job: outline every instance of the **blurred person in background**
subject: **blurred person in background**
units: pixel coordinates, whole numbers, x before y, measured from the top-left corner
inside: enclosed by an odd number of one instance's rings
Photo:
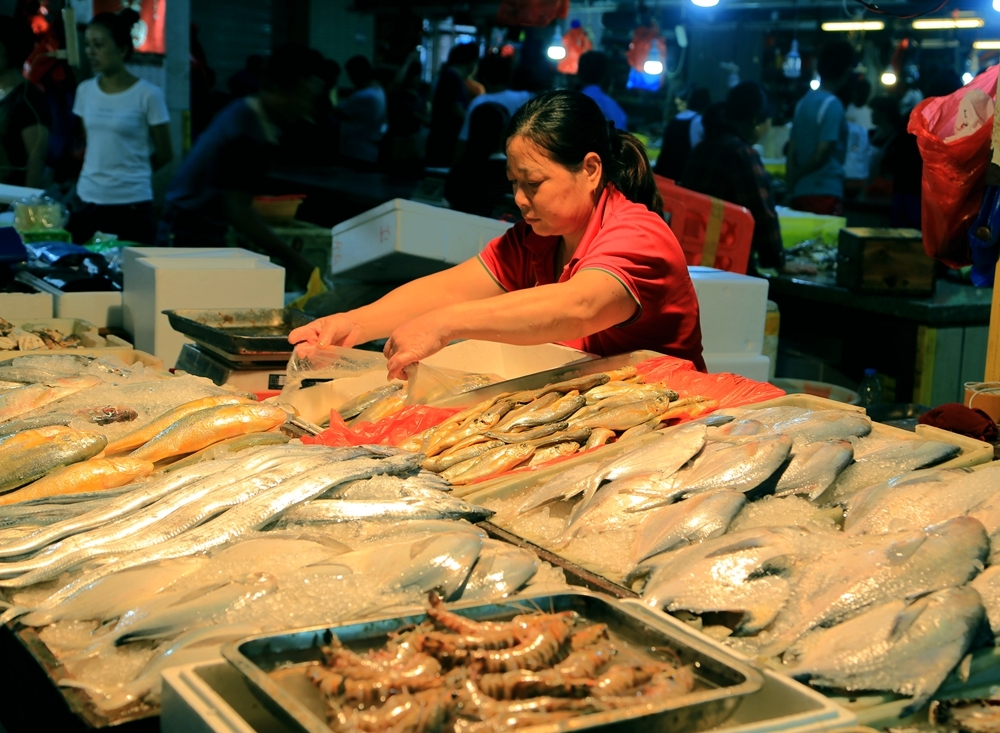
[[[581,92],[588,96],[596,102],[603,113],[606,119],[614,123],[616,129],[623,131],[627,130],[627,115],[621,107],[607,92],[610,82],[609,64],[607,55],[599,51],[588,51],[580,56],[577,75],[578,82],[581,86]]]
[[[77,243],[87,242],[98,231],[117,235],[121,240],[151,244],[155,233],[152,200],[152,173],[169,163],[173,156],[169,127],[169,116],[162,90],[130,73],[124,65],[134,52],[131,30],[140,17],[135,11],[129,9],[116,13],[100,13],[92,19],[86,30],[86,55],[96,76],[79,84],[73,111],[82,121],[86,137],[86,151],[68,227]]]
[[[346,61],[345,70],[355,90],[350,95],[338,102],[337,115],[340,120],[340,155],[357,168],[374,169],[378,161],[380,143],[386,131],[386,94],[376,79],[371,64],[365,56],[357,55]]]
[[[468,109],[465,120],[459,133],[456,149],[456,159],[460,158],[464,147],[469,137],[470,118],[475,109],[484,104],[492,104],[501,108],[509,119],[533,96],[532,92],[525,90],[514,90],[509,88],[512,72],[512,59],[498,54],[489,54],[480,61],[477,73],[478,80],[483,84],[486,91],[472,100]]]
[[[29,25],[21,19],[0,15],[0,183],[43,189],[50,125],[49,106],[42,92],[24,77],[23,66],[34,46],[35,40]]]
[[[666,126],[659,156],[654,171],[657,174],[676,181],[683,175],[688,157],[693,149],[700,143],[704,136],[703,114],[711,104],[711,96],[707,88],[695,87],[683,98],[675,99],[679,112]]]
[[[161,246],[190,247],[225,247],[227,231],[230,225],[269,256],[279,259],[286,269],[288,279],[301,287],[306,285],[315,266],[276,235],[252,206],[252,196],[266,193],[266,175],[276,162],[282,130],[300,121],[312,113],[316,96],[321,88],[309,64],[310,54],[305,48],[286,46],[276,50],[268,60],[261,82],[260,93],[233,102],[214,119],[185,159],[167,190],[165,207],[158,231],[157,244]]]
[[[900,115],[898,99],[890,96],[880,96],[872,100],[873,118],[877,129],[873,137],[874,153],[871,166],[872,183],[868,186],[868,195],[873,196],[890,196],[890,226],[921,229],[921,190],[923,162],[917,144],[916,137],[907,131],[908,115]]]
[[[815,268],[786,262],[784,249],[769,176],[753,146],[770,130],[773,112],[764,90],[755,82],[743,82],[730,90],[724,104],[710,106],[704,114],[705,138],[692,150],[680,181],[683,187],[747,208],[754,218],[754,228],[747,274],[758,275],[758,267],[771,268],[787,273],[816,273]]]
[[[872,131],[875,127],[872,117],[872,110],[868,103],[871,96],[872,88],[871,83],[866,79],[859,79],[854,85],[852,92],[852,100],[845,112],[845,117],[849,123],[856,123],[867,131]]]
[[[450,170],[446,180],[444,194],[452,209],[492,218],[496,209],[504,204],[510,194],[511,187],[507,177],[503,134],[511,118],[506,109],[495,103],[479,104],[470,111],[468,118],[468,139],[459,158]]]
[[[793,209],[827,215],[841,215],[843,211],[844,183],[844,162],[846,154],[848,134],[844,106],[838,97],[849,81],[853,66],[854,49],[846,40],[826,44],[820,51],[817,68],[820,78],[820,87],[807,93],[796,106],[788,148],[786,177],[791,198],[790,204]]]
[[[479,58],[479,46],[473,43],[455,45],[449,53],[447,62],[441,69],[433,91],[430,128],[428,136],[426,165],[433,167],[450,167],[454,159],[458,136],[464,122],[471,97],[465,83],[466,79],[475,73]]]
[[[384,155],[389,171],[395,174],[416,177],[421,172],[426,150],[426,133],[430,120],[427,101],[422,90],[422,66],[418,54],[415,50],[408,57],[397,73],[395,82],[387,97],[387,131],[383,143]]]

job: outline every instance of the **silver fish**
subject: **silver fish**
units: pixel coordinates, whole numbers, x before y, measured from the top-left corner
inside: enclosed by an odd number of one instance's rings
[[[872,432],[872,420],[865,415],[844,410],[820,410],[792,419],[779,421],[770,426],[773,432],[787,434],[802,442],[810,442],[863,437]]]
[[[837,477],[853,460],[854,452],[853,445],[844,439],[833,441],[819,441],[794,449],[790,463],[780,477],[774,492],[776,496],[784,496],[794,494],[806,494],[811,499],[815,499],[827,489]]]
[[[336,499],[310,501],[288,511],[282,517],[281,524],[308,523],[333,523],[357,521],[370,521],[393,522],[412,520],[463,519],[473,522],[483,521],[493,515],[494,511],[442,494],[437,498],[423,497],[410,497],[387,501]]]
[[[478,559],[461,592],[461,600],[466,601],[488,601],[506,597],[516,592],[530,581],[537,573],[540,563],[537,557],[530,551],[494,540],[485,540]]]
[[[786,460],[792,447],[792,438],[782,435],[766,437],[743,445],[732,445],[720,448],[695,465],[691,470],[676,473],[673,478],[675,487],[683,490],[683,496],[688,497],[704,492],[722,489],[729,489],[746,493],[758,488],[774,475]],[[654,498],[647,502],[634,507],[629,511],[645,511],[665,503],[664,498]]]
[[[727,409],[715,414],[725,414],[737,419],[752,419],[770,429],[779,422],[784,422],[807,416],[811,411],[805,408],[793,406],[781,406],[765,408],[759,408],[752,406]]]
[[[513,420],[497,426],[498,432],[509,432],[516,429],[532,428],[554,422],[561,422],[584,406],[586,399],[582,396],[570,393],[555,401],[549,406],[529,411]]]
[[[46,382],[61,378],[75,377],[93,361],[94,357],[75,355],[46,355],[27,355],[16,357],[0,362],[0,381],[7,382],[16,382],[24,384]]]
[[[931,698],[950,672],[966,655],[986,617],[976,590],[965,587],[944,589],[922,597],[915,601],[893,600],[831,628],[818,629],[806,635],[785,653],[784,660],[792,677],[809,681],[815,686],[851,691],[873,690],[894,692],[911,697],[911,702],[899,715],[905,717],[917,711]]]
[[[907,440],[892,444],[886,447],[863,455],[841,473],[833,484],[816,500],[828,504],[841,503],[854,493],[860,490],[902,475],[916,469],[929,467],[947,460],[960,453],[961,449],[956,445],[930,440]]]
[[[959,517],[926,529],[864,538],[845,538],[847,546],[842,550],[824,554],[821,562],[807,563],[802,569],[785,612],[761,640],[765,644],[760,651],[767,656],[778,655],[806,633],[816,628],[837,624],[874,606],[888,601],[964,584],[981,570],[989,551],[989,539],[981,523],[969,517]]]
[[[670,550],[678,546],[712,538],[724,533],[733,519],[746,503],[746,496],[742,492],[725,490],[698,495],[673,505],[649,511],[639,526],[633,547],[632,562],[638,563],[656,554]]]
[[[1000,566],[995,565],[987,568],[969,583],[969,587],[977,591],[982,601],[994,637],[1000,638]]]
[[[586,464],[578,470],[568,471],[556,477],[534,491],[518,508],[518,514],[525,513],[552,501],[572,498],[580,493],[584,493],[584,500],[577,505],[576,514],[582,512],[603,481],[612,481],[654,471],[668,477],[680,468],[704,446],[706,429],[704,425],[693,425],[669,434],[664,433],[645,446],[599,464]]]
[[[398,382],[393,382],[388,384],[380,386],[353,399],[343,404],[337,411],[343,420],[348,420],[358,416],[366,409],[386,397],[402,389],[404,383]]]
[[[418,475],[409,477],[387,476],[377,476],[367,480],[341,485],[319,498],[322,499],[342,499],[379,501],[392,500],[410,497],[422,497],[435,498],[446,496],[451,487],[447,482],[431,472],[422,472]]]
[[[336,484],[384,473],[400,473],[415,470],[424,458],[421,454],[391,456],[378,460],[363,458],[327,464],[281,483],[275,489],[263,493],[225,512],[220,516],[179,536],[153,547],[129,553],[118,559],[86,572],[55,592],[34,608],[14,607],[7,609],[0,618],[0,623],[16,618],[28,612],[49,610],[72,597],[78,591],[99,579],[127,569],[163,560],[192,555],[223,546],[269,523],[288,509],[318,496]]]
[[[660,487],[670,483],[663,480],[662,474],[654,473],[627,477],[603,485],[585,505],[571,515],[571,520],[560,536],[554,539],[553,548],[560,548],[575,538],[612,531],[619,532],[638,525],[646,515],[639,513],[631,513],[629,509],[649,500],[654,496],[660,496]],[[675,498],[680,496],[677,492]]]

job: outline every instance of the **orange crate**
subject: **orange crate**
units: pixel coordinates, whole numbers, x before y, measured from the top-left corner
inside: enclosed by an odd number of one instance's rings
[[[671,179],[655,175],[656,184],[664,201],[664,213],[669,216],[669,224],[679,241],[689,265],[702,265],[745,275],[747,269],[755,220],[746,208],[677,186]]]

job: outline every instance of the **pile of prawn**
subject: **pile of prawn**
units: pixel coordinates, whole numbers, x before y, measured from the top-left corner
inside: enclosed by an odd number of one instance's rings
[[[405,733],[505,731],[558,722],[571,717],[647,704],[692,691],[695,681],[690,668],[677,663],[650,661],[642,663],[615,662],[618,651],[604,624],[587,624],[573,612],[525,614],[504,622],[478,622],[445,610],[435,594],[430,595],[429,621],[394,636],[383,650],[360,654],[343,648],[336,639],[324,649],[325,664],[316,663],[307,673],[326,698],[329,726],[336,732],[359,731]]]

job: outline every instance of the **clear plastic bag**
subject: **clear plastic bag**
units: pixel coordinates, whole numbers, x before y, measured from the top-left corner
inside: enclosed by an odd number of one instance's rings
[[[484,374],[432,367],[418,362],[407,367],[406,371],[408,386],[407,405],[432,404],[449,397],[464,393],[502,381],[502,377],[494,374]]]
[[[62,229],[68,221],[69,215],[67,208],[57,201],[47,196],[30,196],[15,202],[10,206],[15,215],[14,226],[19,232],[28,232],[43,231],[49,229]]]
[[[386,372],[387,361],[381,353],[333,346],[320,347],[306,344],[297,344],[286,369],[287,377],[283,393],[291,389],[312,386],[318,383],[349,377],[357,377],[372,371]]]

